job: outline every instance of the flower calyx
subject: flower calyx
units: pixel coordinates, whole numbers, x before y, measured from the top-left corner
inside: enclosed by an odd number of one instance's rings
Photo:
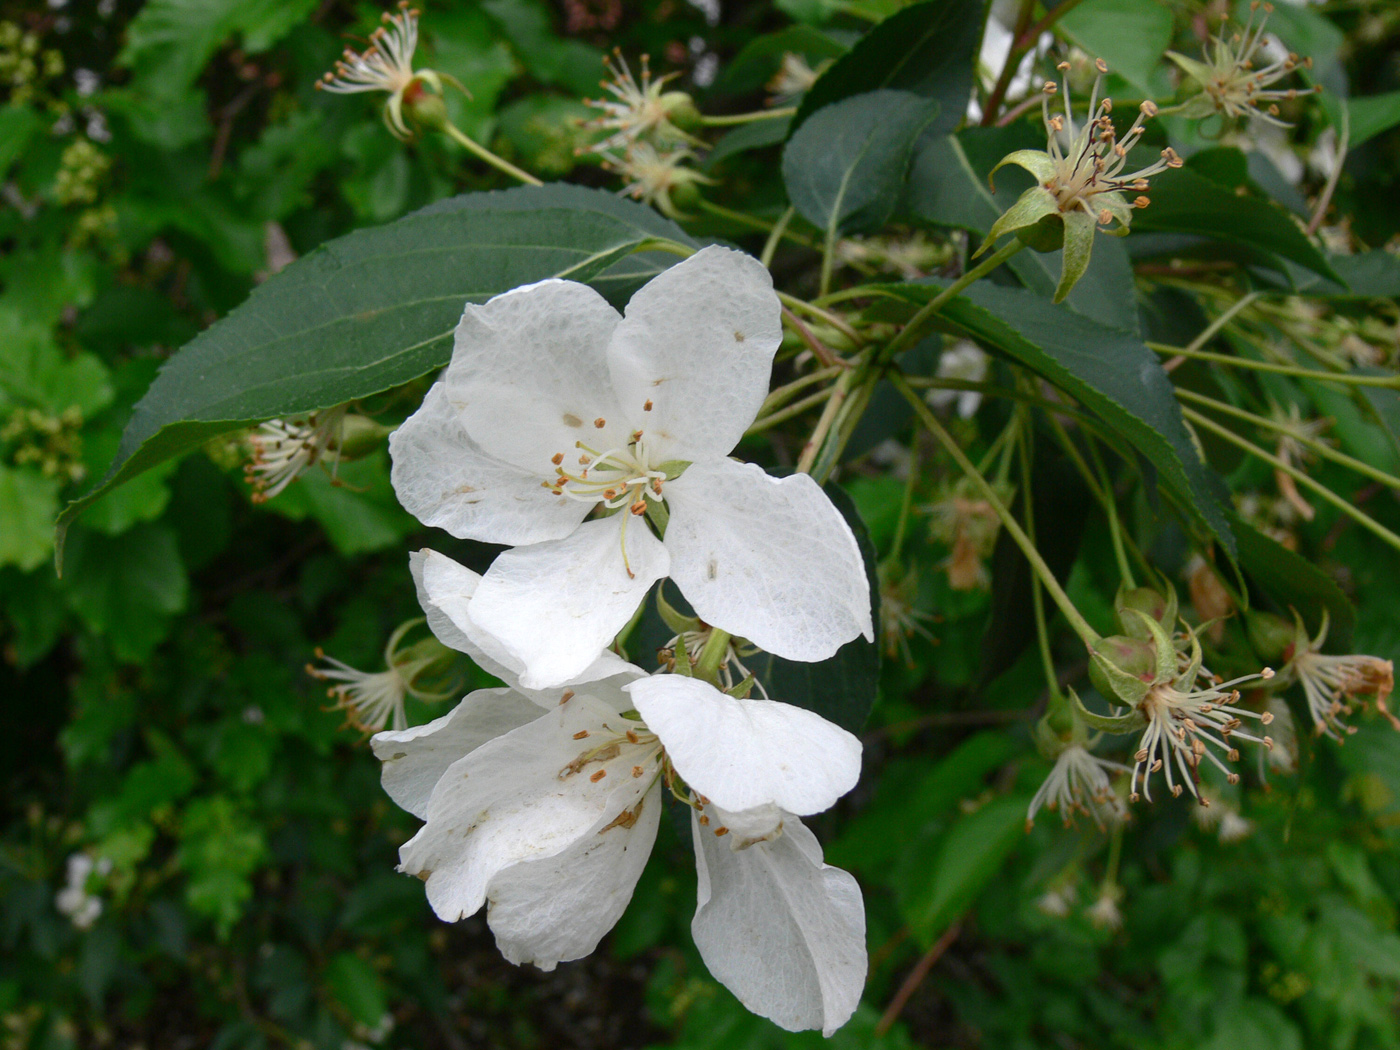
[[[1095,232],[1100,228],[1119,236],[1127,234],[1133,210],[1147,206],[1150,199],[1143,195],[1151,176],[1182,165],[1180,157],[1168,146],[1156,162],[1125,174],[1127,155],[1142,137],[1144,120],[1157,114],[1157,106],[1150,99],[1141,103],[1136,120],[1120,139],[1111,118],[1112,99],[1098,99],[1098,88],[1108,66],[1100,59],[1089,107],[1081,125],[1076,126],[1067,77],[1064,83],[1064,114],[1050,112],[1050,98],[1061,91],[1052,80],[1043,85],[1043,118],[1047,133],[1047,150],[1017,150],[1002,158],[989,174],[989,185],[998,169],[1013,164],[1029,172],[1037,181],[995,222],[977,254],[987,250],[1003,233],[1013,233],[1029,247],[1042,253],[1064,248],[1061,276],[1053,300],[1061,303],[1088,267]],[[1068,145],[1061,149],[1061,134],[1067,135]],[[1068,71],[1068,63],[1060,63],[1059,70]],[[1138,193],[1130,202],[1127,193]]]
[[[1164,583],[1161,590],[1153,587],[1142,587],[1130,588],[1125,585],[1121,586],[1115,597],[1114,606],[1119,624],[1125,635],[1151,642],[1153,635],[1143,622],[1144,617],[1158,624],[1169,632],[1178,620],[1179,602],[1174,588],[1168,583]]]

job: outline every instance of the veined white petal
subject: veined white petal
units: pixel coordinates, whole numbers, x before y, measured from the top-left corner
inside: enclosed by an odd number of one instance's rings
[[[657,460],[691,460],[728,455],[755,417],[768,391],[773,356],[781,340],[780,306],[767,270],[749,254],[712,245],[658,275],[633,295],[607,349],[609,368],[620,405],[633,427],[642,430]]]
[[[424,524],[441,528],[457,537],[504,544],[539,542],[568,535],[586,515],[588,506],[542,486],[547,471],[528,472],[485,453],[469,436],[463,424],[465,406],[455,402],[441,380],[433,385],[420,408],[390,436],[391,480],[400,504]]]
[[[586,522],[565,539],[515,548],[499,555],[480,583],[466,612],[473,623],[503,643],[523,666],[520,680],[527,689],[545,689],[575,679],[593,663],[635,612],[650,586],[667,573],[669,558],[665,548],[643,521],[624,511],[607,518]]]
[[[468,304],[457,327],[452,360],[442,377],[452,400],[465,405],[461,418],[467,433],[484,451],[541,479],[555,477],[554,455],[563,452],[572,466],[579,454],[575,443],[581,441],[600,452],[626,445],[629,432],[615,400],[607,370],[606,350],[620,316],[596,291],[581,283],[552,279],[510,290],[481,305]]]
[[[569,848],[552,857],[517,864],[498,872],[489,885],[487,918],[503,956],[516,965],[529,963],[549,972],[560,962],[588,956],[625,911],[654,843],[663,803],[660,779],[652,779],[648,790],[644,778],[618,789],[595,825]]]
[[[475,624],[468,613],[468,608],[482,577],[449,557],[428,549],[410,554],[410,565],[420,601],[431,630],[444,645],[465,653],[483,669],[515,687],[525,696],[545,708],[553,708],[570,685],[577,687],[575,691],[586,691],[617,709],[625,702],[631,707],[620,687],[647,674],[609,650],[601,650],[594,660],[575,677],[557,687],[541,690],[527,689],[519,685],[518,677],[525,665],[506,646]]]
[[[773,700],[734,698],[698,679],[677,675],[654,675],[625,686],[648,728],[660,738],[677,772],[691,788],[726,810],[741,811],[771,804],[802,816],[824,811],[859,780],[862,747],[858,738],[813,712]]]
[[[713,831],[722,814],[712,812],[710,825],[702,827],[694,814],[692,828],[699,880],[697,910],[691,926],[694,941],[711,973],[750,1010],[791,1031],[821,1029],[827,1037],[849,1019],[859,1002],[867,971],[863,902],[858,884],[848,872],[824,864],[816,837],[794,816],[788,815],[780,835],[736,850]]]
[[[452,922],[477,911],[485,901],[487,888],[495,874],[512,865],[558,855],[584,837],[603,815],[618,785],[629,783],[636,756],[621,748],[601,760],[584,761],[620,716],[607,705],[586,696],[578,696],[533,721],[485,743],[447,768],[429,798],[426,824],[400,851],[400,870],[425,878],[428,900],[439,917]]]
[[[399,806],[421,819],[426,819],[428,802],[433,789],[448,767],[483,744],[540,717],[538,704],[509,688],[492,688],[471,692],[450,712],[428,723],[403,730],[379,732],[370,740],[373,753],[382,761],[381,782],[386,792]]]
[[[873,641],[870,592],[863,559],[851,529],[813,479],[802,473],[777,480],[755,465],[715,460],[693,463],[683,475],[665,486],[670,518],[664,542],[671,555],[671,575],[700,618],[787,660],[818,661],[831,657],[841,645],[861,635]]]

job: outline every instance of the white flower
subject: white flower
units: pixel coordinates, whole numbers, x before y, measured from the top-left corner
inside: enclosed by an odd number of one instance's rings
[[[1356,728],[1342,721],[1342,717],[1351,715],[1357,706],[1365,706],[1358,698],[1369,694],[1374,696],[1377,709],[1399,730],[1400,722],[1389,710],[1387,700],[1394,687],[1393,662],[1362,654],[1328,655],[1321,652],[1329,631],[1329,619],[1325,611],[1317,636],[1310,639],[1302,622],[1298,617],[1295,641],[1283,672],[1285,680],[1296,679],[1303,688],[1317,735],[1326,735],[1341,743],[1346,736],[1356,732]]]
[[[785,659],[823,660],[860,633],[873,640],[869,589],[855,537],[818,485],[806,474],[777,479],[726,458],[762,405],[780,332],[780,309],[766,269],[738,251],[711,246],[657,276],[633,296],[623,317],[589,286],[549,279],[467,307],[456,332],[454,358],[419,410],[391,438],[393,484],[402,504],[422,521],[462,538],[517,546],[499,556],[473,593],[468,619],[522,667],[520,681],[531,690],[562,684],[580,675],[628,621],[652,584],[669,573],[701,619]],[[648,526],[648,517],[664,523],[664,543]]]
[[[79,852],[69,856],[66,868],[67,885],[55,895],[55,908],[67,917],[78,930],[88,930],[93,926],[103,911],[103,901],[98,895],[89,892],[89,881],[94,872],[104,877],[111,871],[112,863],[108,858],[102,858],[95,862],[88,854]]]
[[[988,365],[988,356],[971,341],[961,340],[942,353],[938,363],[937,377],[941,379],[952,379],[980,383],[985,379]],[[942,410],[956,403],[959,416],[965,419],[971,418],[980,406],[982,398],[981,391],[949,388],[933,388],[926,393],[925,399],[933,408]]]
[[[431,691],[419,678],[431,679],[435,673],[448,669],[450,655],[436,639],[429,638],[410,646],[400,646],[404,638],[414,627],[423,624],[422,618],[405,622],[392,633],[384,650],[385,671],[364,672],[328,655],[318,646],[314,653],[326,666],[306,665],[306,672],[319,680],[340,683],[327,688],[327,696],[336,701],[334,707],[346,711],[348,724],[366,733],[382,730],[387,726],[397,730],[406,728],[405,700],[408,695],[425,702],[440,702],[460,693],[449,682],[438,682],[447,687]]]
[[[1126,766],[1096,757],[1080,744],[1071,744],[1060,752],[1050,773],[1031,801],[1027,814],[1027,830],[1032,826],[1036,812],[1043,807],[1060,815],[1066,828],[1072,826],[1075,812],[1089,815],[1102,832],[1109,825],[1121,822],[1127,815],[1126,807],[1111,786],[1109,772],[1127,772]]]
[[[699,881],[694,940],[715,976],[751,1009],[790,1029],[822,1028],[828,1035],[848,1019],[859,1000],[866,969],[863,908],[859,889],[851,875],[823,864],[820,847],[797,817],[822,811],[853,786],[859,774],[860,741],[814,713],[773,701],[731,698],[702,681],[677,675],[647,676],[625,664],[625,674],[563,691],[549,708],[512,688],[473,692],[451,713],[427,725],[373,737],[388,794],[427,823],[400,851],[400,869],[424,879],[429,902],[439,917],[453,922],[486,906],[488,922],[506,959],[547,969],[590,953],[626,908],[653,844],[667,788],[691,805]]]
[[[1106,886],[1093,904],[1084,912],[1097,929],[1116,930],[1122,928],[1123,920],[1118,904],[1122,892],[1116,887]]]
[[[642,139],[651,138],[663,144],[675,144],[696,141],[674,124],[671,119],[679,110],[688,112],[694,109],[689,96],[683,92],[663,90],[666,84],[679,75],[674,72],[652,79],[648,55],[642,55],[640,83],[619,51],[615,51],[613,58],[604,57],[604,63],[611,77],[600,84],[614,98],[586,100],[586,104],[601,111],[601,115],[585,124],[586,129],[612,131],[608,137],[588,149],[599,152],[616,148],[628,148]]]
[[[260,425],[248,438],[252,451],[251,461],[244,467],[245,479],[253,488],[253,502],[262,503],[275,497],[294,480],[318,463],[329,457],[337,468],[348,405],[339,405],[323,412],[315,413],[301,421],[269,420]]]

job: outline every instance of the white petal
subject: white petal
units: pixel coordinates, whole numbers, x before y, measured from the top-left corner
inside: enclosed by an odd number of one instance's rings
[[[571,847],[553,857],[518,864],[499,872],[488,887],[488,919],[503,957],[517,965],[530,963],[549,972],[559,963],[588,956],[625,910],[653,846],[663,806],[659,778],[642,797],[620,795],[610,800],[603,818]],[[617,822],[620,815],[633,821],[630,827]]]
[[[813,712],[772,700],[734,698],[698,679],[675,675],[654,675],[625,687],[648,728],[660,738],[675,768],[689,786],[726,810],[741,811],[770,804],[805,816],[825,810],[856,784],[860,773],[862,744],[856,737]]]
[[[586,691],[617,709],[624,702],[631,706],[620,689],[623,685],[647,674],[606,649],[574,678],[548,690],[531,690],[519,686],[518,677],[524,666],[502,643],[476,625],[470,618],[468,608],[482,577],[449,557],[428,549],[410,554],[410,567],[430,629],[444,645],[466,654],[483,669],[513,686],[534,702],[547,708],[555,707],[567,686],[574,686],[576,692]]]
[[[767,396],[773,356],[781,341],[780,305],[767,270],[750,255],[712,245],[661,273],[633,295],[607,349],[612,382],[626,417],[645,434],[655,460],[691,460],[726,455],[738,442]]]
[[[439,917],[451,922],[477,911],[485,901],[487,887],[495,874],[516,863],[555,856],[586,836],[605,812],[619,785],[634,785],[631,769],[640,761],[639,748],[624,743],[613,758],[569,770],[584,754],[612,736],[604,726],[621,722],[620,716],[600,702],[581,695],[525,725],[484,744],[446,769],[429,798],[426,825],[400,851],[400,870],[425,878],[428,900]]]
[[[665,547],[649,530],[645,522],[625,512],[585,523],[563,540],[514,548],[499,555],[480,583],[467,612],[473,623],[502,642],[524,666],[520,680],[527,689],[545,689],[574,679],[588,668],[635,612],[650,586],[668,572],[669,560]],[[621,545],[625,531],[626,560]]]
[[[471,692],[449,713],[426,724],[398,731],[379,732],[370,740],[373,753],[382,761],[381,782],[386,792],[399,806],[421,819],[426,819],[427,807],[432,790],[448,767],[483,744],[540,717],[539,705],[509,688],[493,688]]]
[[[818,661],[831,657],[841,645],[861,635],[873,641],[871,601],[863,559],[851,529],[813,479],[804,474],[774,479],[756,465],[717,460],[693,464],[682,476],[664,487],[670,514],[664,542],[672,557],[670,574],[700,618],[787,660]]]
[[[629,433],[611,388],[605,357],[609,340],[620,319],[616,311],[594,290],[580,283],[552,279],[511,290],[480,305],[468,304],[456,329],[453,358],[443,377],[453,401],[466,405],[461,418],[469,436],[485,451],[540,478],[555,477],[554,454],[563,452],[571,465],[577,461],[577,440],[601,452],[626,445]],[[599,418],[606,422],[603,428],[594,427]]]
[[[589,507],[543,486],[545,471],[529,473],[487,454],[470,439],[462,423],[462,405],[455,405],[441,380],[431,388],[421,407],[390,436],[391,480],[400,503],[424,524],[441,528],[457,537],[504,544],[534,543],[566,536],[582,520]]]
[[[820,848],[811,832],[794,816],[786,818],[781,835],[736,851],[712,833],[716,814],[711,814],[711,826],[703,827],[693,817],[692,828],[699,879],[698,906],[692,925],[693,939],[711,973],[749,1009],[788,1030],[820,1029],[828,1036],[848,1020],[859,1003],[867,970],[863,902],[857,881],[846,871],[823,864]]]

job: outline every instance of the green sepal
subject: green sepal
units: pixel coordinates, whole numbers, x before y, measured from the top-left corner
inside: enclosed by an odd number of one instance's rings
[[[1145,640],[1123,635],[1100,638],[1090,649],[1090,677],[1096,688],[1107,697],[1133,707],[1142,701],[1151,687],[1156,667],[1155,652]]]
[[[1063,253],[1060,279],[1053,298],[1054,303],[1063,302],[1075,285],[1084,274],[1089,264],[1097,223],[1095,218],[1081,211],[1063,216]]]
[[[668,628],[679,635],[700,630],[701,624],[699,618],[686,616],[674,608],[664,597],[664,584],[657,587],[656,598],[657,609],[661,618]]]
[[[347,462],[354,461],[372,453],[382,447],[393,429],[365,416],[357,414],[348,414],[344,417],[336,451],[340,459]]]
[[[1179,53],[1169,50],[1163,54],[1174,63],[1188,76],[1199,84],[1203,88],[1210,83],[1214,72],[1211,67],[1199,61]]]
[[[1132,710],[1122,715],[1113,715],[1109,716],[1096,714],[1088,710],[1074,691],[1069,689],[1069,694],[1073,702],[1077,716],[1086,726],[1097,731],[1121,735],[1135,732],[1146,726],[1146,717],[1134,706]]]
[[[1149,633],[1155,656],[1155,682],[1174,681],[1177,677],[1177,648],[1169,632],[1158,622],[1146,614],[1136,609],[1128,609],[1127,612],[1136,617]],[[1199,641],[1194,631],[1191,636],[1194,668],[1199,668],[1201,657]],[[1193,682],[1196,676],[1194,672],[1188,672],[1186,678],[1187,682]]]
[[[1143,613],[1162,626],[1169,629],[1175,626],[1179,613],[1179,602],[1175,589],[1168,580],[1159,577],[1156,587],[1127,588],[1126,584],[1121,585],[1113,601],[1117,620],[1124,634],[1147,641],[1152,640],[1152,636],[1136,616],[1129,616],[1129,612]]]
[[[1033,250],[1042,253],[1057,252],[1064,244],[1064,228],[1063,217],[1058,211],[1054,214],[1045,216],[1034,224],[1016,232],[1017,239]]]
[[[674,673],[688,677],[694,677],[694,669],[686,646],[682,638],[674,649],[675,662]]]
[[[1008,165],[1016,165],[1030,173],[1042,186],[1053,178],[1058,167],[1054,159],[1044,151],[1024,149],[1007,154],[988,174],[988,185],[995,193],[994,174],[1002,167]]]
[[[664,501],[657,501],[647,500],[646,516],[651,522],[655,528],[658,536],[663,539],[669,523],[669,510]]]
[[[1026,190],[1011,207],[996,220],[974,257],[991,247],[1001,234],[1018,230],[1035,225],[1047,216],[1058,214],[1058,206],[1055,196],[1042,186],[1037,185]]]
[[[724,690],[725,694],[735,698],[748,699],[756,680],[754,676],[750,674],[741,681],[737,683],[729,689]]]

